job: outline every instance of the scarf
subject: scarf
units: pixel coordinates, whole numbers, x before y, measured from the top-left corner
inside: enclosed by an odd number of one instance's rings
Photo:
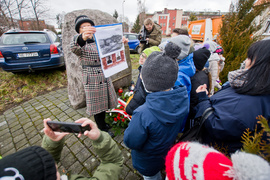
[[[232,88],[237,88],[242,87],[245,82],[247,75],[246,71],[248,70],[246,69],[240,69],[238,70],[237,70],[229,72],[228,76],[228,80]]]

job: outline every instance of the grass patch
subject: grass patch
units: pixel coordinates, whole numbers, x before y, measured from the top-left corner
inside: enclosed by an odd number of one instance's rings
[[[37,96],[60,88],[67,87],[67,78],[66,71],[56,69],[54,70],[38,71],[34,73],[13,74],[13,73],[3,71],[0,67],[0,115],[6,110],[25,101]]]
[[[130,54],[131,63],[132,67],[132,69],[137,69],[139,66],[139,54]]]
[[[67,78],[66,71],[57,69],[51,70],[41,71],[37,71],[34,73],[27,73],[15,74],[8,72],[3,71],[0,67],[0,116],[5,111],[28,100],[40,95],[62,88],[67,87]],[[139,66],[139,54],[130,54],[131,63],[132,65],[132,69],[137,69]]]

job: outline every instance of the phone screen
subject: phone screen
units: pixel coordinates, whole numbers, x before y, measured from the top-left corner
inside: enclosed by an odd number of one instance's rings
[[[50,128],[54,131],[58,132],[62,132],[77,133],[83,133],[87,130],[90,130],[90,126],[88,125],[84,127],[80,126],[83,124],[79,123],[70,123],[66,122],[52,121],[48,121],[47,123]]]

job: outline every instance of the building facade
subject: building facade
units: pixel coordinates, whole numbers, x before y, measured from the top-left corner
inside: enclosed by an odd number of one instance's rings
[[[173,29],[182,27],[182,20],[183,10],[181,9],[175,9],[169,10],[171,9],[164,8],[164,10],[162,11],[156,11],[152,17],[155,22],[161,26],[162,34],[163,36],[170,35]]]

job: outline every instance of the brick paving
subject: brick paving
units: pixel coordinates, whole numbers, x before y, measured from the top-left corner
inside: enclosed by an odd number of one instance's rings
[[[72,122],[82,117],[86,117],[85,108],[74,110],[71,106],[68,97],[67,87],[59,90],[34,98],[18,106],[4,112],[0,117],[0,155],[3,157],[24,148],[35,145],[40,146],[44,135],[42,131],[43,127],[43,119],[48,118],[64,122]],[[59,165],[60,172],[68,172],[76,174],[82,174],[86,176],[91,176],[96,169],[100,162],[93,150],[93,148],[89,139],[85,137],[83,138],[79,138],[73,134],[66,136],[66,140]],[[117,135],[114,139],[117,143],[123,154],[124,158],[124,166],[119,180],[132,180],[143,179],[141,175],[133,168],[130,151],[123,143],[123,130],[121,135]],[[95,120],[91,116],[90,119]]]

